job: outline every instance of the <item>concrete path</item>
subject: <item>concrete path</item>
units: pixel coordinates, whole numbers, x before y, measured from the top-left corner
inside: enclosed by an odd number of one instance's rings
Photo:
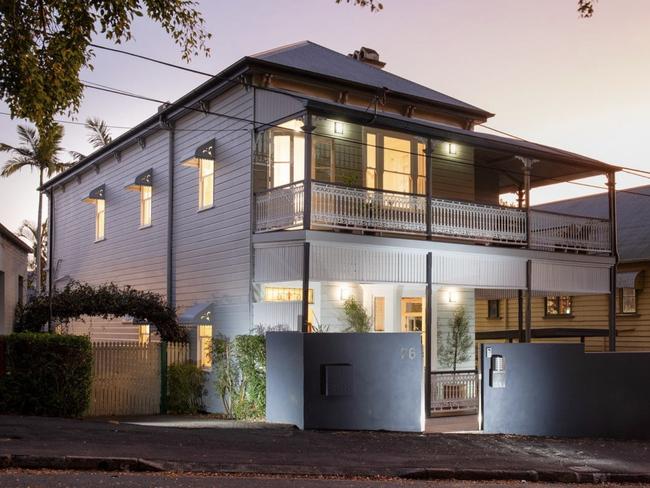
[[[373,432],[301,431],[291,428],[253,429],[191,429],[146,426],[100,421],[0,416],[0,467],[40,468],[160,470],[322,476],[383,476],[425,479],[499,479],[572,482],[583,481],[635,481],[650,482],[650,442],[588,439],[565,439],[467,434],[416,434]]]

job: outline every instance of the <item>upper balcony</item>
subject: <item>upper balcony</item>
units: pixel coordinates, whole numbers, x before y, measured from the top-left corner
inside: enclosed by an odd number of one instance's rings
[[[416,136],[336,121],[322,117],[310,118],[314,124],[310,132],[303,131],[304,121],[294,119],[267,132],[259,138],[256,154],[255,233],[304,228],[342,231],[380,235],[401,235],[413,238],[463,241],[469,243],[524,247],[538,250],[606,254],[613,252],[610,220],[606,218],[600,219],[547,212],[527,207],[531,188],[537,185],[570,180],[576,174],[594,174],[592,168],[581,173],[570,167],[562,175],[561,163],[521,156],[498,149]],[[516,190],[519,198],[517,206],[500,205],[500,194]]]

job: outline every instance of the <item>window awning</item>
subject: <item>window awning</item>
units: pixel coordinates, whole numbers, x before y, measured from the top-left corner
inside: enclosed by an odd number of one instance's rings
[[[215,140],[213,139],[197,147],[194,153],[194,155],[181,163],[183,166],[192,167],[198,168],[200,160],[215,160]]]
[[[643,271],[630,271],[628,272],[618,272],[616,278],[616,284],[617,288],[628,288],[643,289],[644,276]]]
[[[152,167],[146,171],[136,176],[134,183],[130,184],[131,185],[126,186],[126,189],[136,191],[141,191],[142,187],[152,187],[153,171]]]
[[[90,192],[88,196],[82,200],[87,203],[96,203],[97,200],[105,200],[105,185],[102,185],[90,191]]]
[[[205,325],[212,325],[212,303],[198,303],[184,310],[179,319],[179,323],[182,325],[194,325],[198,324]]]

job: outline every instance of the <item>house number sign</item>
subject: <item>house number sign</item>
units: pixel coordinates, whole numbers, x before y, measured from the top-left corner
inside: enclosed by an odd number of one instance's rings
[[[413,347],[408,348],[402,347],[401,350],[400,355],[401,359],[405,359],[414,360],[416,357],[416,349]]]

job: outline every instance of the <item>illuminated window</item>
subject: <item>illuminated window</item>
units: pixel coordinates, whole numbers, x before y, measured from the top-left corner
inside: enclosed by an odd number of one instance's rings
[[[139,343],[144,344],[145,344],[149,343],[150,337],[150,326],[147,324],[142,324],[138,326],[138,329]]]
[[[423,143],[417,143],[417,186],[416,190],[418,194],[426,194],[426,152],[425,154],[426,145]]]
[[[500,301],[498,300],[488,300],[488,318],[491,319],[496,319],[500,318],[500,313],[499,307],[500,309]]]
[[[198,348],[198,353],[199,367],[204,368],[211,368],[212,364],[211,352],[212,334],[212,325],[198,325],[198,337],[199,341]]]
[[[151,225],[152,199],[152,187],[148,186],[143,186],[140,192],[140,227],[147,227]]]
[[[374,300],[373,321],[374,319],[374,330],[378,332],[385,330],[385,297],[375,297]]]
[[[276,187],[304,180],[305,148],[304,135],[302,131],[303,120],[299,119],[294,119],[279,125],[278,129],[273,129],[271,140],[272,166],[270,175],[272,187]]]
[[[95,241],[102,241],[105,237],[105,200],[99,199],[95,203]]]
[[[206,159],[199,159],[199,208],[200,210],[212,207],[213,205],[214,177],[214,161]]]
[[[545,302],[545,314],[548,316],[572,316],[572,297],[568,296],[554,296],[552,297],[546,297]]]
[[[366,181],[365,186],[369,188],[376,188],[376,171],[377,173],[376,154],[377,136],[372,133],[368,133],[366,137],[366,176],[365,174]]]
[[[637,312],[636,299],[636,288],[619,288],[617,291],[616,312],[620,314],[634,314]]]
[[[383,137],[384,154],[383,190],[385,190],[408,193],[411,187],[411,140],[385,136]]]
[[[266,287],[264,290],[264,301],[273,302],[281,302],[302,301],[302,288],[292,288],[270,287]],[[313,303],[313,289],[308,289],[308,303]]]

